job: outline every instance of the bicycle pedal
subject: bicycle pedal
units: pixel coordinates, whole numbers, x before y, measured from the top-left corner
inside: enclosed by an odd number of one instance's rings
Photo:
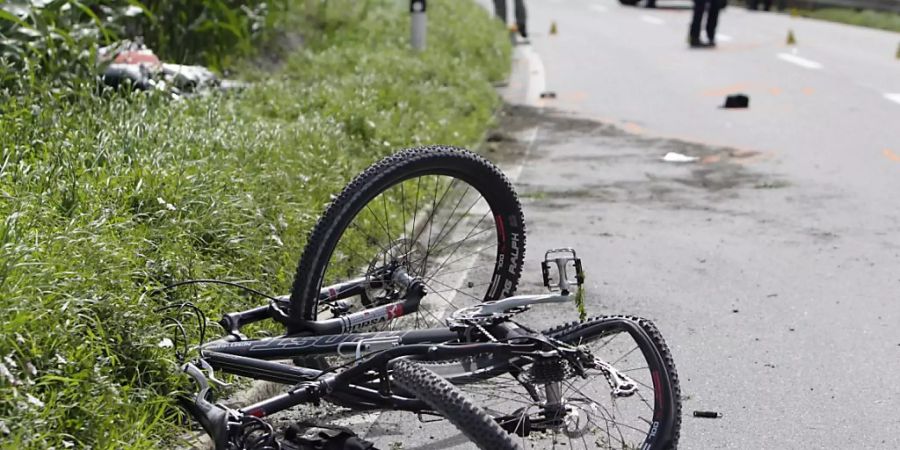
[[[584,284],[584,274],[581,261],[577,256],[576,251],[572,248],[561,248],[551,249],[545,252],[544,260],[541,264],[542,276],[544,285],[552,292],[559,290],[566,296],[570,291],[572,278],[579,288]],[[551,267],[556,267],[555,274],[558,281],[554,282],[553,277],[554,273],[551,273]],[[570,270],[575,272],[570,274]]]

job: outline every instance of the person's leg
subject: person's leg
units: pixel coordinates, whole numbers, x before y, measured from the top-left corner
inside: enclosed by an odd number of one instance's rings
[[[706,33],[710,44],[715,44],[715,37],[719,11],[720,9],[720,0],[708,0],[709,6],[706,25]]]
[[[527,38],[526,24],[527,20],[527,14],[524,2],[524,0],[515,0],[515,13],[516,23],[518,30],[520,34],[523,38]]]
[[[494,9],[496,17],[502,21],[505,26],[507,19],[507,0],[493,0],[494,5]]]
[[[700,36],[701,24],[705,6],[705,0],[693,0],[693,14],[689,34],[690,44],[695,45],[700,43]]]

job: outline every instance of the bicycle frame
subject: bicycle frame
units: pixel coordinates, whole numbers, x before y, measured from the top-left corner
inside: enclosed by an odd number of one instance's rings
[[[368,309],[340,318],[304,322],[304,327],[310,333],[258,340],[245,340],[239,327],[273,317],[278,311],[273,305],[225,315],[222,322],[229,334],[224,338],[201,346],[201,357],[213,368],[237,375],[286,384],[294,384],[321,379],[323,371],[270,361],[312,356],[350,356],[361,362],[365,355],[380,352],[376,359],[366,361],[342,373],[337,380],[351,379],[385,362],[384,357],[422,356],[432,359],[461,358],[487,352],[507,352],[514,348],[520,352],[537,351],[535,345],[518,346],[484,342],[466,344],[460,329],[445,328],[357,333],[343,333],[345,328],[373,316],[381,319],[373,322],[369,319],[367,324],[396,318],[417,310],[423,291],[409,288],[407,298],[403,301]],[[421,411],[423,405],[417,401],[406,401],[387,395],[379,395],[369,388],[340,381],[335,385],[344,388],[347,394],[375,405],[398,409]],[[513,296],[502,300],[483,303],[473,308],[489,314],[541,303],[560,303],[569,301],[572,297],[566,294],[551,295]],[[246,413],[260,417],[309,401],[291,392],[241,409]],[[511,322],[505,322],[491,328],[492,334],[503,341],[533,334]],[[322,289],[323,294],[335,299],[347,298],[329,293],[351,293],[360,287],[347,283]],[[318,334],[317,330],[337,330],[339,334]],[[396,310],[401,305],[400,313],[386,318],[387,311]]]
[[[390,276],[391,281],[405,288],[406,294],[403,300],[330,319],[309,321],[294,321],[283,311],[288,302],[288,296],[278,297],[268,305],[240,312],[225,314],[220,322],[227,334],[224,338],[201,345],[201,364],[211,372],[209,378],[194,364],[185,364],[184,371],[191,375],[201,388],[193,400],[185,405],[219,445],[227,434],[229,418],[240,417],[261,418],[303,403],[315,403],[324,398],[351,401],[358,405],[423,413],[429,408],[420,400],[392,392],[386,366],[395,358],[412,357],[429,360],[459,359],[490,353],[508,361],[546,350],[553,345],[510,320],[489,326],[492,341],[468,342],[466,332],[472,327],[459,324],[434,329],[351,333],[362,327],[394,319],[416,312],[426,292],[423,282],[397,267]],[[215,368],[236,375],[296,386],[284,393],[233,411],[208,402],[210,380],[217,381],[211,373]],[[537,304],[562,303],[570,300],[562,259],[558,260],[561,277],[559,286],[564,287],[559,294],[524,295],[486,302],[460,310],[466,318],[488,317]],[[329,355],[352,356],[356,364],[337,374],[315,369],[270,361],[303,357]],[[256,340],[246,338],[241,332],[241,327],[267,319],[283,322],[289,321],[303,332],[281,337]],[[320,289],[319,302],[334,302],[361,294],[372,281],[361,278]],[[374,385],[363,378],[371,371],[376,372],[382,384]]]

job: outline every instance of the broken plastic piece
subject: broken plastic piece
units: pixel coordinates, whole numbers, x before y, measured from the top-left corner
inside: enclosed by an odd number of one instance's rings
[[[693,156],[689,156],[682,154],[674,152],[669,152],[663,156],[662,160],[666,162],[675,162],[679,163],[694,162],[700,158]]]

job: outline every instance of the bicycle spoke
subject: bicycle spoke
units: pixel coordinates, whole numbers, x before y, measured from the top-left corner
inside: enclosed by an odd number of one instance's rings
[[[493,228],[488,227],[459,241],[454,242],[440,249],[435,251],[434,254],[438,254],[451,247],[455,245],[460,245],[468,240],[486,232],[494,231]]]
[[[621,360],[625,358],[636,350],[638,350],[640,346],[636,345],[634,347],[626,353],[610,364],[610,365],[614,366],[620,362]]]
[[[425,247],[426,251],[424,259],[427,262],[431,249],[432,230],[434,222],[434,215],[438,209],[437,207],[441,205],[450,189],[456,184],[457,180],[454,178],[449,184],[444,192],[441,196],[441,199],[435,205],[435,201],[437,194],[438,183],[435,184],[435,194],[432,198],[432,210],[428,224],[429,230],[427,243]],[[418,237],[414,240],[418,241]]]
[[[454,249],[444,260],[441,264],[433,273],[437,273],[440,269],[444,267],[444,266],[453,254],[458,250],[462,243],[469,238],[468,234]],[[486,216],[491,212],[487,211],[482,217],[479,221],[479,225],[483,221]],[[477,228],[477,223],[476,226]]]
[[[465,194],[469,192],[470,186],[467,185],[465,192],[460,195],[453,209],[447,216],[446,220],[437,234],[437,239],[435,240],[435,244],[441,242],[444,237],[446,237],[445,233],[446,227],[452,219],[457,210],[459,206],[465,198]],[[451,229],[446,231],[448,235],[455,227],[459,220],[453,224],[455,225]],[[475,203],[482,199],[477,197]]]
[[[387,227],[387,225],[382,223],[380,219],[372,210],[367,204],[365,208],[372,216],[377,224],[384,230],[387,238],[387,245],[390,246],[393,241],[390,232]],[[384,198],[383,194],[381,198]]]
[[[607,408],[593,400],[583,392],[575,388],[575,392],[577,392],[583,396],[593,404],[599,407],[606,412],[610,419],[604,419],[615,425],[616,428],[622,438],[622,442],[624,445],[624,435],[622,435],[621,431],[618,427],[620,425],[626,428],[636,431],[640,433],[646,433],[647,430],[640,429],[614,420],[615,415],[610,413]],[[574,389],[574,386],[570,383],[564,381],[562,382],[567,384]]]
[[[442,282],[435,279],[429,279],[429,282],[433,282],[432,281],[445,287],[452,291],[454,291],[472,298],[473,299],[480,302],[482,299],[459,289]],[[433,291],[433,290],[429,293],[448,292],[446,291]],[[453,304],[448,301],[451,305]]]

